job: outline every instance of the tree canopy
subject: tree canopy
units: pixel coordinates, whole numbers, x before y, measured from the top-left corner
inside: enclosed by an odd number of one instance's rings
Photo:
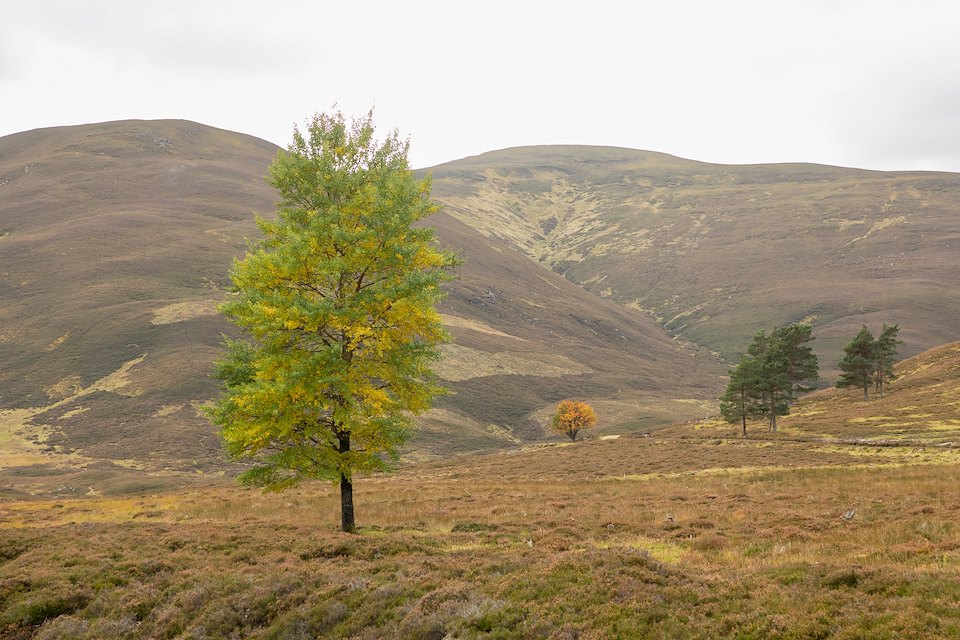
[[[595,427],[597,419],[593,408],[586,402],[570,400],[563,400],[558,405],[550,425],[556,433],[570,437],[571,441],[575,441],[579,431]]]
[[[760,361],[749,354],[744,354],[737,366],[729,371],[730,381],[719,401],[721,414],[726,421],[732,424],[740,422],[742,426],[742,436],[747,437],[747,421],[760,418],[768,414],[767,407],[758,391],[758,382],[761,376]]]
[[[864,400],[868,399],[868,390],[874,379],[874,352],[875,338],[868,328],[864,325],[857,335],[849,344],[844,347],[844,357],[838,365],[841,374],[836,384],[837,388],[852,387],[862,388]]]
[[[875,386],[878,397],[883,397],[884,384],[897,378],[892,367],[897,351],[897,346],[903,343],[898,337],[899,329],[898,325],[889,326],[884,323],[880,336],[877,337],[874,348],[875,368],[876,373]]]
[[[222,394],[207,414],[219,428],[228,453],[235,458],[255,461],[240,481],[278,491],[309,477],[340,482],[343,530],[354,530],[352,482],[353,474],[385,469],[409,434],[413,416],[426,410],[439,390],[430,365],[440,355],[437,346],[446,336],[435,306],[442,296],[441,287],[457,257],[435,247],[433,229],[415,224],[439,209],[430,198],[430,180],[416,181],[407,162],[408,145],[394,131],[381,142],[375,141],[372,113],[348,124],[340,112],[315,115],[303,132],[296,127],[290,147],[276,156],[267,181],[280,193],[276,219],[256,218],[265,239],[252,246],[242,260],[235,260],[231,274],[234,295],[220,310],[234,323],[248,332],[251,340],[226,340],[227,352],[214,371],[223,383]]]

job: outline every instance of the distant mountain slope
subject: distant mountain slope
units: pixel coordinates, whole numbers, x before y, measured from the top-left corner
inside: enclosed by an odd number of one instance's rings
[[[455,334],[455,342],[445,348],[445,359],[438,368],[453,393],[440,403],[487,424],[511,426],[522,438],[540,437],[547,416],[531,417],[532,413],[567,397],[585,397],[602,409],[602,423],[629,422],[642,427],[687,416],[700,416],[715,396],[724,369],[706,353],[694,353],[673,340],[648,316],[593,295],[512,250],[507,243],[479,237],[475,230],[442,213],[432,218],[441,239],[464,257],[465,264],[441,308],[448,316],[448,326]]]
[[[499,150],[432,168],[435,195],[447,205],[447,211],[490,237],[500,238],[574,282],[623,305],[648,311],[669,331],[734,359],[757,329],[804,320],[812,321],[823,366],[829,370],[839,360],[841,348],[864,322],[877,329],[884,322],[901,325],[907,355],[960,337],[960,175],[945,173],[885,173],[806,164],[736,166],[705,164],[656,153],[604,147],[548,146]]]
[[[255,138],[184,121],[128,121],[33,131],[0,138],[0,462],[11,487],[96,485],[106,475],[222,470],[218,439],[197,408],[217,391],[209,375],[221,332],[233,330],[215,311],[227,285],[231,259],[245,251],[244,237],[258,238],[252,212],[271,215],[276,194],[262,179],[278,148]],[[604,408],[603,421],[626,428],[703,414],[703,401],[716,393],[720,368],[708,358],[691,355],[644,314],[601,300],[500,243],[441,213],[433,219],[443,243],[457,248],[466,261],[442,308],[455,339],[439,369],[452,391],[422,423],[423,430],[409,452],[412,457],[511,445],[521,439],[542,436],[543,410],[566,395],[584,396]]]

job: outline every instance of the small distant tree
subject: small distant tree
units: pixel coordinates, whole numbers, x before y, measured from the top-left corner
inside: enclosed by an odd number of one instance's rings
[[[435,247],[433,229],[418,223],[439,208],[430,198],[430,181],[415,179],[407,161],[408,144],[394,132],[381,142],[375,141],[372,114],[348,124],[341,113],[315,115],[305,131],[296,130],[288,151],[278,153],[267,180],[280,193],[276,220],[256,219],[265,238],[232,266],[235,296],[220,308],[227,318],[249,332],[250,341],[226,341],[227,352],[214,373],[222,382],[222,394],[206,415],[219,427],[229,456],[256,463],[239,477],[242,482],[278,491],[310,478],[329,480],[340,485],[342,530],[354,531],[353,475],[387,468],[412,429],[412,416],[428,409],[439,388],[430,366],[439,356],[437,345],[446,335],[435,307],[456,257]]]
[[[897,377],[893,370],[893,364],[896,356],[897,348],[902,342],[898,337],[899,325],[888,326],[884,324],[881,334],[876,340],[874,346],[875,372],[875,389],[878,397],[883,397],[883,390],[885,382],[893,381]]]
[[[842,375],[835,385],[839,388],[852,387],[862,388],[864,401],[869,399],[868,393],[869,387],[873,383],[877,365],[876,349],[874,336],[865,325],[864,325],[853,341],[844,347],[845,356],[838,365]]]
[[[551,423],[553,429],[556,433],[566,435],[575,442],[578,432],[595,427],[596,423],[596,415],[591,406],[584,402],[571,400],[564,400],[559,403]]]

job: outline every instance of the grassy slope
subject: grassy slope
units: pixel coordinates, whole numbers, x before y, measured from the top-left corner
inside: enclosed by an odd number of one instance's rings
[[[812,638],[942,638],[960,635],[960,449],[943,443],[943,412],[960,402],[960,344],[953,344],[905,362],[885,401],[853,404],[854,392],[816,394],[801,402],[786,434],[743,441],[707,423],[682,425],[644,437],[632,436],[408,466],[396,475],[357,483],[359,518],[366,526],[357,537],[336,532],[336,491],[318,484],[277,496],[232,488],[118,498],[0,502],[0,638],[248,637],[255,638]],[[854,435],[847,426],[879,423],[853,419],[921,405],[930,406],[928,421],[915,415],[908,440],[893,448],[853,440],[889,436],[894,424]]]
[[[875,444],[885,447],[888,452],[897,445],[922,445],[928,448],[949,447],[960,443],[960,341],[940,346],[896,364],[897,380],[892,383],[890,392],[879,399],[871,388],[871,401],[863,402],[861,391],[854,389],[825,389],[804,397],[780,423],[779,432],[782,437]],[[738,427],[732,427],[716,420],[704,420],[696,424],[696,432],[705,437],[736,432]],[[749,433],[754,437],[767,435],[765,420],[749,426]],[[685,427],[671,427],[667,430],[672,433]]]
[[[882,322],[901,324],[907,355],[960,338],[960,302],[954,282],[960,281],[960,263],[955,258],[960,241],[956,214],[960,206],[960,181],[956,174],[874,172],[806,164],[736,166],[704,164],[657,153],[602,147],[522,147],[493,152],[434,167],[435,192],[452,213],[488,235],[506,239],[526,253],[596,293],[651,312],[669,331],[734,359],[757,330],[801,320],[812,321],[817,339],[816,348],[827,370],[839,360],[842,348],[865,322],[878,330]]]
[[[276,194],[262,179],[278,148],[262,140],[185,121],[130,121],[32,131],[0,138],[0,434],[0,477],[5,490],[55,490],[61,493],[116,491],[171,484],[174,471],[184,483],[194,472],[217,473],[225,469],[216,435],[196,409],[217,390],[208,376],[221,333],[231,329],[216,313],[232,258],[244,253],[244,237],[257,238],[252,213],[271,214]],[[703,412],[695,401],[715,396],[719,371],[708,359],[688,354],[647,316],[593,296],[498,242],[489,240],[448,216],[435,217],[442,241],[460,251],[467,261],[442,308],[456,341],[441,369],[454,392],[423,420],[423,431],[407,454],[418,457],[516,445],[517,440],[542,437],[539,412],[565,395],[582,395],[607,406],[608,426],[641,427]]]

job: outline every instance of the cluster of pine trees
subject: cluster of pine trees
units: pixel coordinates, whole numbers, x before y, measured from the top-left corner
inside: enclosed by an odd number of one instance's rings
[[[758,332],[737,366],[730,370],[730,381],[720,400],[721,415],[729,423],[741,422],[743,436],[747,435],[747,419],[768,418],[771,431],[777,431],[777,416],[789,414],[790,406],[797,394],[810,391],[819,374],[818,362],[809,344],[813,339],[811,326],[806,324],[793,324],[775,329],[768,334],[764,331]],[[842,374],[836,387],[862,387],[865,401],[869,398],[868,389],[873,384],[878,397],[882,397],[884,384],[895,379],[893,365],[897,346],[903,342],[897,338],[900,327],[884,325],[881,334],[875,338],[865,325],[852,342],[844,348],[845,356],[838,366]]]
[[[809,344],[813,339],[811,326],[807,324],[794,324],[774,329],[768,334],[764,331],[758,332],[737,366],[730,371],[730,381],[720,400],[721,415],[730,423],[742,422],[743,436],[746,436],[746,420],[768,417],[771,431],[777,430],[777,416],[788,415],[790,405],[798,393],[809,391],[819,375],[818,361]]]
[[[883,384],[895,379],[893,365],[897,346],[903,342],[898,338],[899,325],[888,326],[884,324],[881,334],[875,338],[865,325],[851,343],[844,348],[845,356],[838,366],[842,373],[836,385],[838,388],[849,387],[863,388],[864,400],[869,400],[868,389],[873,384],[878,397],[883,397]]]

